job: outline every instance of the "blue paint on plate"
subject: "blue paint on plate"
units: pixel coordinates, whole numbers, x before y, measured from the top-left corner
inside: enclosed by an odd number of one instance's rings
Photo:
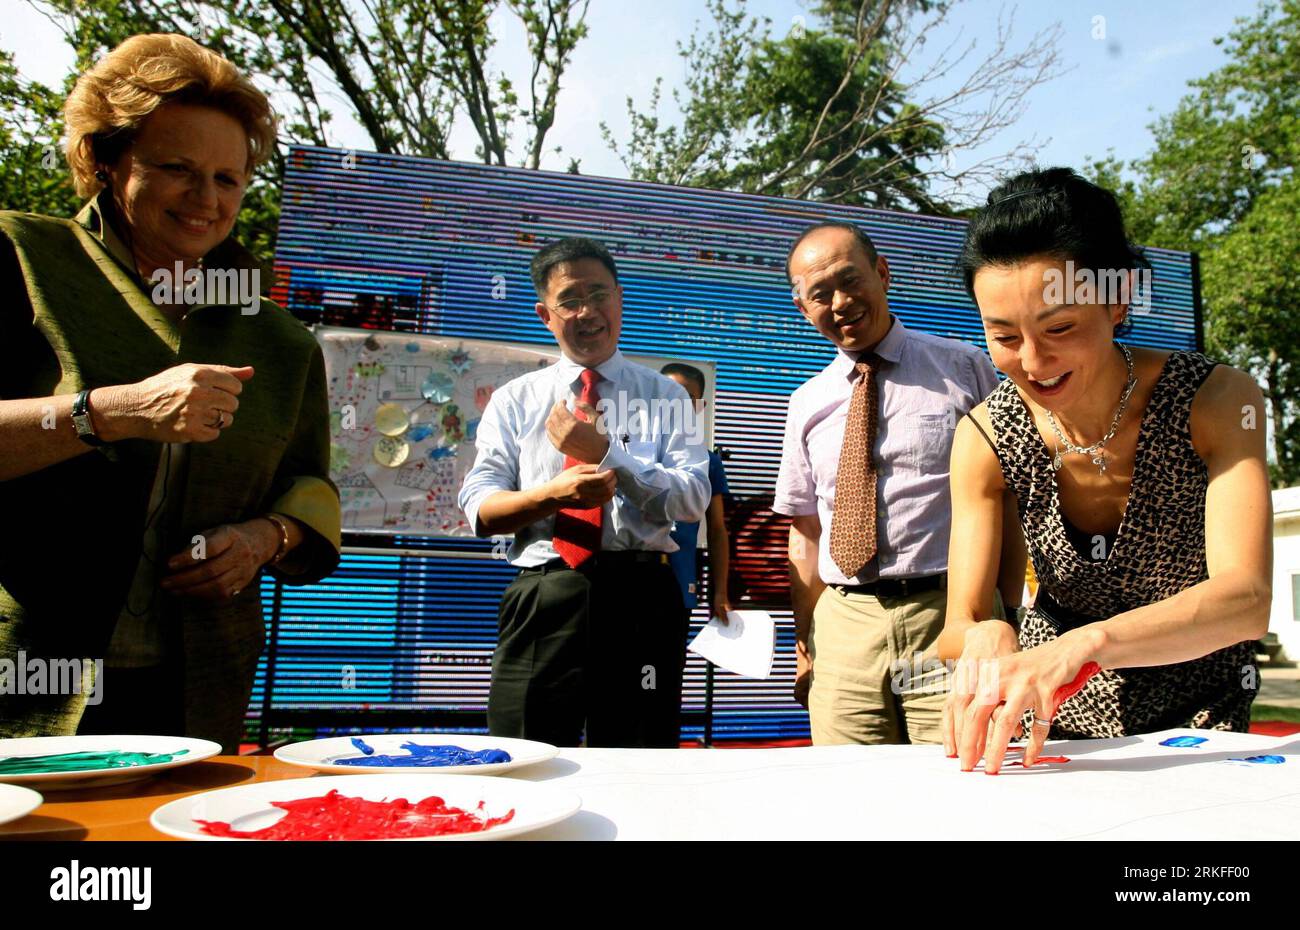
[[[436,767],[495,764],[510,762],[512,757],[502,749],[469,750],[453,745],[443,745],[431,746],[407,742],[400,746],[409,755],[375,755],[375,750],[359,738],[352,738],[351,743],[366,755],[335,760],[335,764],[387,767]]]

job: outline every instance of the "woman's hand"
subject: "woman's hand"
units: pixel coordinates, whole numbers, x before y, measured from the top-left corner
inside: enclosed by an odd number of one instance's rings
[[[1015,654],[1019,649],[1018,635],[1010,623],[996,618],[977,623],[966,631],[963,648],[951,680],[949,692],[942,714],[942,729],[946,754],[951,758],[956,757],[965,737],[978,738],[982,747],[985,735],[984,728],[980,728],[978,733],[968,733],[971,709],[976,699],[981,670],[988,667],[1001,657]]]
[[[1079,628],[1040,646],[982,663],[974,700],[967,705],[961,723],[962,729],[957,745],[963,771],[971,771],[983,754],[986,774],[998,774],[1011,739],[1020,730],[1024,713],[1032,709],[1035,720],[1022,764],[1028,768],[1037,761],[1048,735],[1049,726],[1037,724],[1039,720],[1051,722],[1060,704],[1077,692],[1100,667],[1091,657],[1091,639],[1084,628]],[[994,724],[992,733],[985,739],[990,722]]]
[[[281,541],[277,529],[268,519],[256,518],[242,523],[222,525],[199,534],[201,541],[170,558],[167,563],[170,574],[160,582],[163,590],[176,596],[220,600],[232,598],[254,581],[261,568],[275,556]]]
[[[167,369],[138,383],[112,388],[102,388],[92,392],[90,403],[96,418],[96,426],[109,441],[127,438],[137,438],[160,442],[208,442],[216,439],[233,423],[243,385],[255,372],[251,366],[237,368],[223,365],[186,363]]]

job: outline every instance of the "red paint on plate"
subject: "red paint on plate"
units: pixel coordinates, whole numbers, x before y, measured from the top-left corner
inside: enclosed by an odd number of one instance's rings
[[[343,796],[336,789],[323,796],[270,803],[288,812],[280,821],[257,831],[237,831],[229,823],[216,821],[197,821],[205,833],[213,836],[265,840],[354,840],[399,839],[481,832],[511,820],[515,813],[514,808],[499,818],[482,815],[483,801],[475,812],[448,806],[440,797],[429,797],[413,804],[402,798],[386,801],[373,801]]]

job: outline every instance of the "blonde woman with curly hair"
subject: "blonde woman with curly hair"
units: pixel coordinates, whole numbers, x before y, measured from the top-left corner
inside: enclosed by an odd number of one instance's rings
[[[66,152],[75,188],[88,202],[74,220],[0,211],[0,426],[0,670],[79,660],[82,680],[45,678],[42,687],[0,687],[0,736],[157,733],[211,738],[236,751],[264,635],[258,579],[263,569],[287,583],[314,583],[334,571],[339,558],[340,516],[337,490],[328,479],[328,412],[322,355],[308,330],[261,294],[261,269],[230,235],[253,172],[275,146],[275,119],[266,97],[227,60],[180,35],[140,35],[126,40],[80,77],[66,102]]]

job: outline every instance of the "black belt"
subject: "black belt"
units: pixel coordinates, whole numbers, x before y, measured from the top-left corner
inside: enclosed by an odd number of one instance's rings
[[[556,558],[540,565],[523,568],[523,572],[547,573],[557,571],[585,571],[628,566],[638,564],[646,564],[669,565],[669,555],[665,552],[637,550],[613,550],[594,553],[575,570],[562,559]]]
[[[926,591],[946,589],[946,572],[932,575],[909,578],[885,578],[869,583],[860,585],[834,584],[830,586],[842,594],[865,594],[880,597],[906,597]]]
[[[1035,596],[1034,604],[1031,609],[1043,615],[1050,623],[1056,627],[1059,633],[1095,622],[1105,618],[1094,618],[1065,607],[1057,602],[1040,586]]]

